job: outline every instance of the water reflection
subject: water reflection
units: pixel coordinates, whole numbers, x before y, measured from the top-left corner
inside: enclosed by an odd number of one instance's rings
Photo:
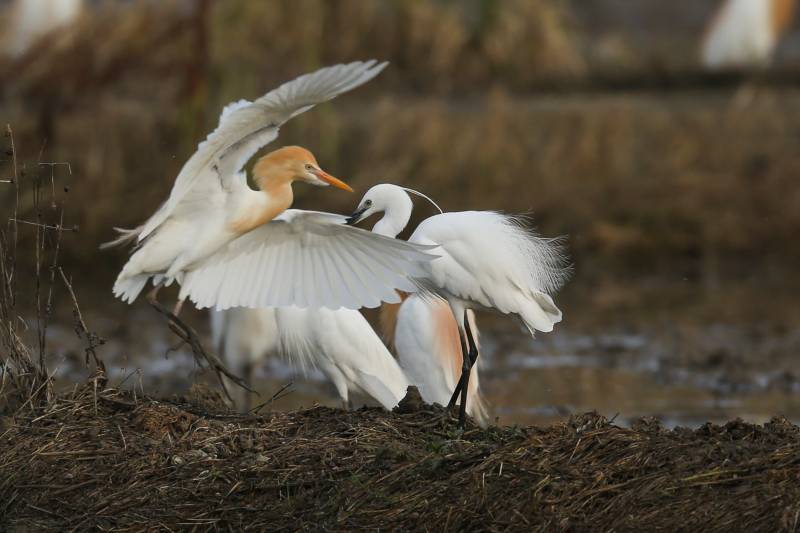
[[[708,421],[720,422],[737,417],[760,423],[778,414],[800,421],[800,363],[795,356],[800,346],[800,328],[711,322],[694,318],[666,323],[651,316],[639,321],[625,317],[625,326],[610,321],[590,321],[578,311],[552,333],[531,340],[515,322],[495,315],[480,315],[482,350],[482,383],[494,414],[500,424],[543,424],[562,419],[572,413],[594,410],[624,425],[641,416],[655,416],[667,426],[697,426]],[[103,296],[97,300],[107,304],[106,312],[83,311],[91,327],[108,340],[100,352],[106,362],[111,382],[153,394],[167,395],[184,392],[197,380],[214,381],[198,369],[190,352],[174,345],[176,340],[158,315],[141,302],[130,308]],[[334,390],[319,372],[312,370],[308,376],[298,376],[281,360],[268,360],[256,373],[257,404],[266,401],[287,383],[293,383],[288,394],[269,404],[265,409],[290,409],[317,403],[339,407]],[[69,311],[62,312],[47,332],[51,368],[57,369],[58,384],[67,387],[86,377],[83,349],[69,324]],[[187,319],[205,333],[206,315],[189,310]],[[356,406],[366,399],[355,397]]]

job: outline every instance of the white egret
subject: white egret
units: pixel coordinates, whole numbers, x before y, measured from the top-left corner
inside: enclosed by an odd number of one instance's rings
[[[381,324],[385,337],[394,348],[399,363],[409,382],[417,387],[423,400],[429,403],[447,404],[459,380],[463,359],[458,327],[447,303],[439,298],[428,298],[415,294],[407,296],[401,304],[384,304],[381,309]],[[489,424],[487,406],[480,390],[478,364],[472,366],[467,394],[466,412],[482,426]],[[480,349],[478,330],[474,314],[471,310],[466,310],[477,349]]]
[[[236,308],[212,313],[212,333],[216,346],[223,352],[226,362],[234,373],[242,377],[249,387],[253,367],[261,363],[269,356],[282,356],[301,369],[313,366],[319,368],[334,385],[345,408],[349,407],[349,391],[360,391],[370,396],[387,409],[392,409],[405,395],[408,383],[403,372],[381,340],[359,311],[347,309],[332,310],[323,308],[305,309],[294,307],[260,309]],[[236,388],[237,394],[236,402],[239,408],[247,409],[249,396],[244,389]]]
[[[116,280],[113,294],[131,303],[151,278],[155,287],[148,297],[154,302],[158,289],[177,280],[181,287],[176,313],[187,296],[200,307],[215,306],[220,309],[236,306],[258,307],[295,305],[356,308],[379,305],[381,300],[398,301],[395,289],[415,290],[410,279],[430,257],[418,247],[342,225],[342,217],[323,213],[287,209],[293,201],[292,181],[302,181],[319,186],[333,185],[350,191],[348,186],[322,170],[311,153],[299,147],[285,147],[258,160],[253,171],[258,192],[249,188],[242,166],[258,149],[277,138],[279,127],[294,116],[372,79],[386,66],[373,60],[324,68],[286,83],[253,102],[239,101],[224,108],[218,126],[184,165],[166,202],[141,226],[133,230],[119,230],[124,234],[110,245],[136,240],[138,246]]]
[[[460,330],[463,358],[461,377],[448,405],[453,406],[460,392],[461,398],[459,423],[463,428],[470,371],[478,353],[466,310],[475,308],[494,310],[519,317],[532,336],[536,331],[549,332],[563,317],[550,295],[562,285],[567,274],[561,249],[557,240],[541,238],[525,228],[520,218],[489,211],[465,211],[434,215],[421,222],[411,236],[409,242],[432,246],[431,252],[439,257],[428,264],[427,285],[448,302]],[[354,224],[376,213],[384,213],[374,227],[373,231],[393,238],[406,227],[414,207],[406,189],[390,184],[381,184],[373,187],[366,193],[355,212],[348,219],[348,223]]]
[[[12,57],[19,57],[26,53],[38,40],[59,29],[66,27],[79,17],[83,9],[84,0],[16,0],[11,8],[11,14],[4,32],[3,43],[3,51]]]
[[[712,18],[704,37],[701,51],[702,61],[705,66],[712,69],[729,68],[746,68],[761,67],[768,64],[782,35],[790,27],[795,7],[795,0],[726,0]]]

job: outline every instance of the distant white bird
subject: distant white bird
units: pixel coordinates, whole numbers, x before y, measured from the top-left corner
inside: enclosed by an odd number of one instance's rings
[[[253,102],[239,101],[224,108],[218,126],[184,165],[166,202],[141,226],[133,230],[119,230],[123,235],[108,246],[136,240],[138,246],[116,280],[113,294],[131,303],[151,278],[155,287],[148,297],[154,302],[159,288],[177,281],[181,286],[176,313],[187,296],[200,307],[214,306],[219,309],[237,306],[257,307],[297,305],[303,307],[354,308],[379,305],[382,300],[398,301],[395,289],[415,290],[410,278],[430,257],[418,247],[345,226],[338,215],[287,209],[293,201],[292,182],[300,180],[318,186],[332,185],[351,191],[347,185],[320,169],[312,153],[298,147],[286,147],[262,157],[252,170],[259,191],[250,189],[242,167],[257,150],[277,138],[279,127],[292,117],[374,78],[386,65],[368,61],[324,68],[286,83]]]
[[[790,25],[795,6],[795,0],[726,0],[713,17],[707,29],[702,45],[701,55],[704,66],[714,69],[727,68],[750,68],[766,66],[770,61],[781,36]]]
[[[11,8],[11,13],[7,26],[4,30],[4,51],[12,57],[18,57],[24,54],[35,42],[49,33],[64,27],[75,20],[81,14],[83,7],[83,0],[16,0]]]
[[[439,298],[427,298],[412,293],[406,297],[402,304],[384,304],[381,309],[381,324],[385,338],[390,341],[397,355],[398,361],[410,383],[417,387],[421,396],[426,402],[447,405],[459,380],[463,363],[463,356],[458,326],[447,303]],[[486,403],[481,392],[479,381],[479,365],[472,366],[467,394],[466,412],[482,426],[487,426],[489,417]],[[474,314],[471,309],[467,313],[477,349],[480,349],[479,336]]]
[[[387,409],[392,409],[405,395],[408,382],[403,372],[381,340],[363,316],[357,310],[303,309],[292,307],[282,308],[256,309],[238,308],[212,313],[212,334],[216,345],[223,353],[230,370],[250,384],[252,369],[270,356],[282,356],[290,360],[295,367],[304,368],[311,366],[319,368],[334,385],[344,406],[348,407],[350,390],[367,394]],[[232,387],[238,407],[246,410],[249,404],[247,392],[239,387]]]
[[[518,316],[533,336],[536,331],[550,332],[563,316],[549,295],[561,286],[566,276],[561,248],[556,240],[540,238],[525,228],[519,218],[488,211],[466,211],[435,215],[421,222],[408,241],[433,246],[431,252],[440,256],[427,265],[429,286],[447,301],[458,324],[462,339],[463,364],[460,380],[448,405],[453,406],[459,392],[461,396],[459,423],[463,428],[466,412],[466,398],[471,368],[478,354],[467,313],[467,309],[484,308]],[[348,219],[348,223],[354,224],[376,213],[385,213],[372,230],[377,233],[393,237],[403,230],[409,221],[413,206],[406,189],[390,184],[381,184],[373,187],[365,194],[357,209]]]

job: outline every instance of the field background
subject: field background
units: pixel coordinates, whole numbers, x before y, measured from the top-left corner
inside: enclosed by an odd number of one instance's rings
[[[799,320],[800,198],[800,96],[795,73],[800,65],[800,38],[795,25],[780,48],[771,71],[729,78],[704,75],[697,62],[697,49],[704,26],[717,3],[712,0],[520,0],[422,1],[223,0],[188,2],[96,2],[78,22],[18,59],[0,59],[0,126],[10,125],[22,170],[20,219],[32,219],[30,180],[55,178],[50,196],[66,203],[65,225],[78,230],[64,235],[60,254],[92,326],[109,341],[103,351],[121,379],[134,369],[144,387],[170,393],[188,387],[191,363],[186,352],[163,358],[170,334],[142,301],[131,307],[113,301],[109,289],[125,258],[124,251],[98,253],[98,244],[112,237],[111,226],[133,227],[149,216],[166,196],[183,162],[212,128],[224,103],[241,98],[254,99],[283,81],[323,65],[373,57],[390,61],[390,67],[374,82],[292,121],[283,131],[278,144],[302,144],[316,153],[323,168],[353,184],[356,195],[296,185],[296,207],[349,212],[367,187],[384,180],[424,190],[447,210],[484,209],[531,213],[543,235],[567,235],[576,274],[559,299],[566,318],[560,330],[533,343],[521,335],[515,323],[482,316],[487,394],[502,422],[551,420],[572,411],[596,408],[607,415],[657,414],[669,422],[686,423],[736,416],[759,420],[779,412],[800,420]],[[65,385],[80,378],[83,354],[73,338],[69,306],[56,307],[47,350]],[[314,381],[289,395],[281,407],[329,401],[324,383]],[[264,371],[262,389],[267,393],[291,378],[275,365]],[[4,137],[0,179],[10,174],[10,137]],[[11,186],[0,190],[0,205],[10,214],[15,200]],[[35,231],[20,229],[20,250],[33,250]],[[22,267],[34,271],[36,257],[21,254]],[[206,319],[197,312],[189,317],[201,329]],[[34,301],[21,291],[23,308]],[[419,203],[418,217],[432,213]]]

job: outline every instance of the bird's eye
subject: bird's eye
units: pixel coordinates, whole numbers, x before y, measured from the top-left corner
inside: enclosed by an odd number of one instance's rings
[[[314,167],[310,164],[306,164],[305,167],[305,169],[309,171],[313,170]]]
[[[372,200],[369,199],[365,201],[365,205],[366,207],[370,207],[372,204],[373,203]]]

